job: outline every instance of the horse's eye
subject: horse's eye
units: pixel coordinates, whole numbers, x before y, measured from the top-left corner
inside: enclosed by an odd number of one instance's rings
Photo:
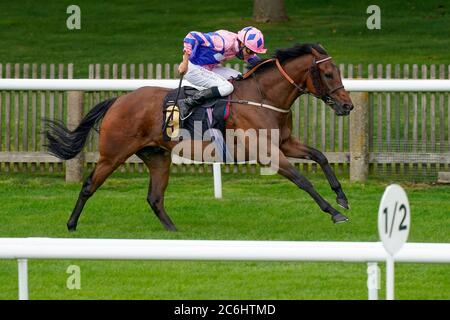
[[[333,78],[333,74],[331,73],[325,73],[326,78],[332,79]]]

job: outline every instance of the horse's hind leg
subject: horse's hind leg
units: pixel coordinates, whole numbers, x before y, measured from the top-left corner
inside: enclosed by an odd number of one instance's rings
[[[169,179],[171,159],[171,153],[158,147],[148,147],[138,151],[136,155],[142,159],[147,166],[150,172],[150,179],[147,200],[150,206],[165,228],[169,231],[175,231],[177,230],[174,224],[164,209],[164,193],[167,187]]]
[[[67,223],[68,231],[75,231],[76,229],[78,220],[87,201],[94,193],[103,183],[110,174],[117,168],[119,164],[112,163],[106,159],[100,158],[95,168],[90,175],[84,182],[77,201],[72,213]]]
[[[336,200],[339,205],[345,209],[349,209],[348,201],[336,176],[327,159],[322,152],[309,146],[303,145],[300,141],[295,138],[290,138],[281,145],[281,149],[285,156],[290,157],[297,158],[308,159],[312,160],[320,165],[330,185],[332,190],[336,193],[337,197]]]

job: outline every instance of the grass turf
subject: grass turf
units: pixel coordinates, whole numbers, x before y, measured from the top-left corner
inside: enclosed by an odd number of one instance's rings
[[[248,176],[224,175],[224,199],[213,200],[212,179],[209,175],[173,175],[166,196],[166,208],[180,230],[176,233],[166,232],[150,211],[146,202],[147,176],[114,174],[86,205],[77,233],[67,233],[65,223],[75,202],[80,186],[76,184],[64,184],[62,177],[47,175],[30,176],[22,174],[1,174],[0,181],[2,208],[0,219],[0,237],[41,237],[177,239],[210,239],[377,241],[376,219],[378,206],[385,184],[375,181],[365,184],[351,184],[345,179],[341,180],[350,202],[349,223],[335,226],[306,194],[279,176]],[[30,299],[367,299],[366,264],[322,263],[241,262],[99,261],[42,261],[32,260],[29,264]],[[449,242],[448,186],[410,185],[405,187],[411,201],[412,223],[409,242]],[[450,299],[450,269],[447,265],[396,264],[396,299]],[[16,261],[0,261],[0,299],[13,299],[17,297]],[[74,264],[81,267],[81,290],[69,290],[66,286],[68,266]],[[322,175],[311,174],[311,178],[318,191],[333,203],[334,196]]]
[[[69,30],[66,26],[68,1],[43,1],[26,0],[13,2],[0,2],[0,38],[2,42],[0,49],[0,62],[41,63],[75,63],[76,77],[86,77],[88,63],[180,63],[183,37],[191,30],[206,31],[225,29],[236,31],[247,25],[253,25],[263,30],[270,55],[276,48],[292,46],[295,42],[321,42],[338,63],[415,63],[420,64],[449,63],[448,54],[450,39],[443,34],[450,29],[449,6],[440,0],[422,1],[383,1],[378,3],[381,10],[381,30],[370,30],[366,28],[367,8],[373,2],[356,0],[332,1],[321,0],[310,3],[286,0],[286,9],[290,18],[288,22],[267,24],[253,22],[252,17],[252,0],[232,0],[218,3],[193,0],[187,5],[184,0],[164,1],[127,1],[113,0],[106,2],[81,0],[77,2],[81,10],[81,30]]]

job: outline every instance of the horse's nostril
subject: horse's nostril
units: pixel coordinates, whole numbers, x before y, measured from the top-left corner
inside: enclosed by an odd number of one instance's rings
[[[346,106],[350,111],[353,110],[354,107],[353,104],[347,104]]]

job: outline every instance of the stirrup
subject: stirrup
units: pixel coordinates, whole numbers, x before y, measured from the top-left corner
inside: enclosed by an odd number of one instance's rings
[[[185,117],[182,117],[181,112],[180,115],[180,120],[184,121],[184,120],[189,118],[192,114],[194,110],[191,110],[189,114]]]
[[[194,107],[187,106],[185,101],[182,99],[181,99],[177,101],[177,104],[180,111],[180,120],[184,120],[190,117],[192,114],[194,110]],[[186,108],[190,108],[187,115],[183,117],[183,110],[188,109]]]

